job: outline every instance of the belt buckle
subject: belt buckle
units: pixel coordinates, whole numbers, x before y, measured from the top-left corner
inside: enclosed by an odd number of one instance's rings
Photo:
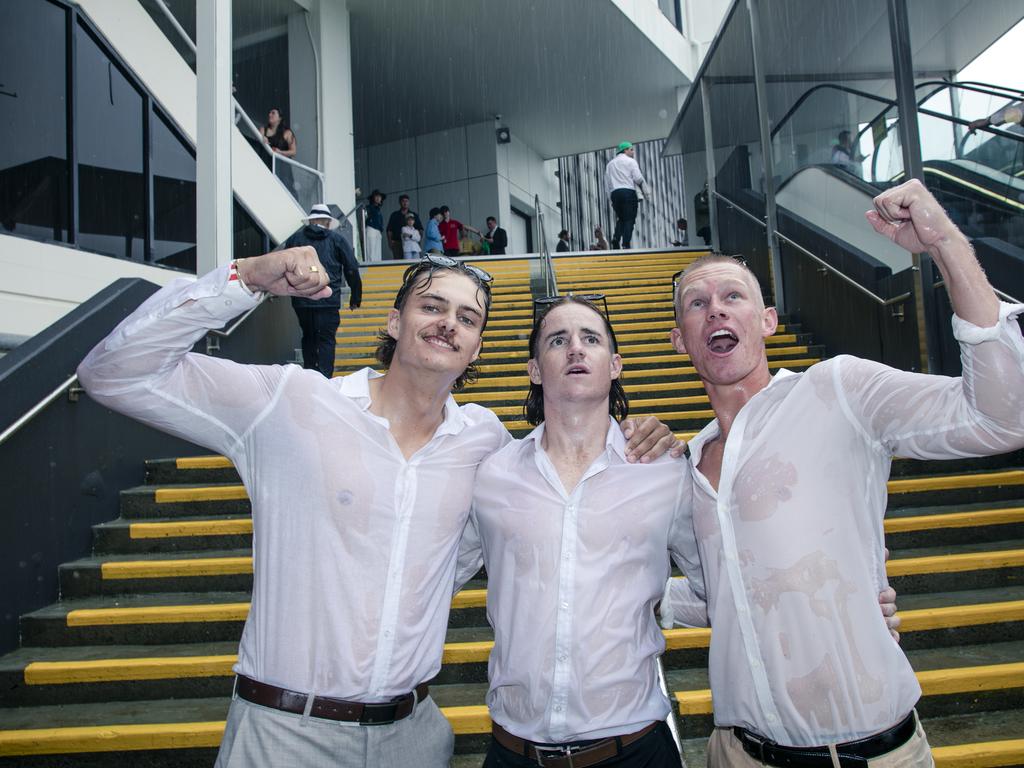
[[[364,726],[388,725],[396,722],[395,717],[397,710],[397,704],[385,704],[381,705],[365,705],[358,721],[359,725]],[[382,717],[379,719],[375,719],[371,708],[389,711],[390,717]]]
[[[748,740],[753,742],[753,746],[757,749],[758,754],[756,756],[760,762],[767,764],[765,756],[765,746],[775,743],[767,739],[763,738],[758,734],[747,729],[743,729],[744,735]]]
[[[568,768],[574,768],[573,763],[573,753],[570,747],[562,745],[553,747],[544,747],[534,744],[533,748],[536,754],[538,765],[542,768],[545,766],[547,760],[564,759],[568,760]]]

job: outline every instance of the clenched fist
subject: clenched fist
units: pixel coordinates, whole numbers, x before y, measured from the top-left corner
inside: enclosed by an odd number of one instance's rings
[[[329,276],[318,258],[315,250],[309,246],[301,246],[272,252],[259,257],[240,259],[236,261],[236,267],[240,278],[246,286],[253,290],[263,291],[280,296],[299,296],[314,299],[322,299],[331,295]]]

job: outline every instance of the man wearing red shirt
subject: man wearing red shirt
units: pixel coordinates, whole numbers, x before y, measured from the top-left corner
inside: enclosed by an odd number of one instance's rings
[[[443,218],[439,225],[445,255],[457,258],[460,254],[460,239],[463,231],[467,230],[480,235],[480,231],[469,225],[465,225],[452,217],[448,206],[441,206],[441,211]]]

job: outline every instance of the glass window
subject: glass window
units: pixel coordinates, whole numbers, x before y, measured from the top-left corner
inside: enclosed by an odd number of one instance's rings
[[[79,180],[79,243],[84,249],[115,256],[140,260],[144,259],[145,213],[145,193],[143,155],[143,97],[83,26],[77,30],[75,62],[76,72],[75,125]]]
[[[68,226],[68,181],[66,101],[66,37],[67,11],[55,5],[37,0],[8,0],[4,6],[4,19],[0,27],[0,152],[0,232],[51,240],[66,241]]]
[[[267,248],[263,231],[248,213],[236,200],[233,204],[234,216],[234,249],[233,258],[237,259],[261,255],[266,252]]]
[[[153,233],[151,261],[159,265],[177,268],[194,272],[196,267],[196,162],[192,152],[158,110],[154,108],[151,120],[151,168],[153,176]]]

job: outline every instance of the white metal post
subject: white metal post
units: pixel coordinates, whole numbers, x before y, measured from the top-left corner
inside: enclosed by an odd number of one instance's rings
[[[197,69],[197,127],[196,158],[197,192],[197,274],[204,274],[217,266],[230,262],[233,256],[233,196],[231,172],[231,147],[233,124],[233,109],[231,89],[232,55],[231,0],[196,0]]]

